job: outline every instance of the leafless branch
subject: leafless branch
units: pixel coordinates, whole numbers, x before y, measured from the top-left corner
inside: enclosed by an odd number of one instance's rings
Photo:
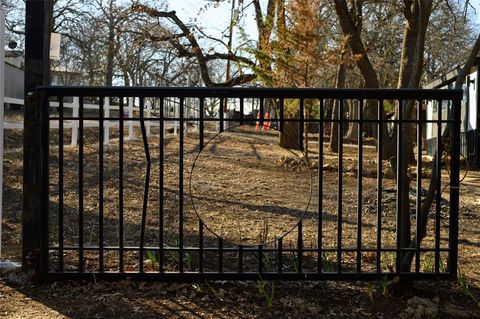
[[[177,16],[175,11],[160,11],[148,6],[139,4],[136,4],[131,7],[132,12],[144,13],[152,17],[161,18],[168,18],[181,30],[191,47],[191,49],[186,48],[176,39],[167,40],[177,49],[179,56],[188,57],[195,57],[200,68],[201,75],[205,85],[210,87],[217,86],[230,86],[237,85],[251,81],[256,77],[254,74],[243,74],[235,77],[225,82],[217,83],[213,82],[209,74],[207,62],[212,60],[223,59],[232,60],[253,65],[253,62],[246,58],[237,56],[233,54],[219,54],[221,53],[206,55],[204,54],[202,49],[195,36],[188,26]]]

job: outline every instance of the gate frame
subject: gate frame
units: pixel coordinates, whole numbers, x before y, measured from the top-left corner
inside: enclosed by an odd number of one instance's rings
[[[139,280],[192,281],[201,279],[224,280],[258,280],[260,274],[262,279],[281,280],[377,280],[385,276],[390,279],[397,275],[408,280],[454,279],[457,275],[458,243],[458,205],[459,151],[460,127],[459,118],[461,95],[461,90],[380,89],[258,89],[236,88],[193,88],[87,87],[45,87],[38,87],[35,93],[36,110],[40,111],[37,115],[36,124],[41,123],[39,136],[32,141],[37,144],[27,146],[38,151],[38,161],[34,161],[39,169],[34,171],[38,188],[25,188],[24,196],[35,200],[39,205],[36,209],[31,206],[25,207],[24,222],[27,215],[32,213],[37,217],[29,224],[39,231],[32,236],[23,229],[28,245],[36,245],[33,265],[39,279],[90,279],[101,278],[115,280],[129,278]],[[375,272],[348,273],[336,272],[332,273],[314,272],[285,273],[239,272],[232,273],[215,272],[211,273],[199,272],[158,273],[140,272],[89,272],[49,271],[48,267],[49,241],[48,219],[49,191],[48,162],[49,151],[49,117],[48,96],[114,96],[125,97],[170,96],[203,98],[208,97],[258,98],[262,99],[272,97],[302,99],[367,99],[385,100],[393,97],[400,100],[420,100],[426,98],[434,99],[441,97],[452,101],[453,126],[452,144],[450,203],[449,231],[449,264],[447,273],[427,273],[421,272],[393,273]],[[26,157],[27,164],[32,162]],[[33,176],[25,176],[26,180]],[[329,120],[317,120],[321,122]]]

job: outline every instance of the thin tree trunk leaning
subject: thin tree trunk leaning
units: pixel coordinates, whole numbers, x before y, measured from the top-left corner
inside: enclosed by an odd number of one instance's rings
[[[106,79],[105,86],[112,86],[113,82],[115,48],[114,39],[115,41],[115,25],[113,9],[113,2],[112,0],[109,2],[108,21],[108,46],[106,75]]]
[[[356,57],[355,62],[362,75],[366,88],[379,88],[378,76],[369,58],[360,35],[361,29],[361,24],[356,23],[353,19],[356,16],[361,15],[361,0],[356,9],[358,14],[353,15],[350,11],[345,0],[335,0],[335,7],[343,35],[351,51],[352,55]]]
[[[429,212],[436,194],[436,185],[438,182],[439,177],[436,173],[436,168],[438,163],[445,148],[443,142],[448,141],[450,137],[451,125],[449,122],[441,138],[440,149],[435,152],[434,159],[432,163],[432,174],[431,174],[429,187],[424,201],[421,208],[419,224],[419,232],[414,237],[410,243],[409,249],[417,247],[417,243],[421,243],[426,236],[426,232]],[[473,66],[480,51],[480,34],[479,34],[467,60],[460,72],[455,83],[455,89],[461,89],[470,70]],[[401,265],[401,271],[409,271],[415,254],[415,251],[408,251],[404,256]],[[453,112],[450,112],[450,117],[453,117]]]
[[[338,152],[338,131],[339,127],[338,123],[332,122],[331,125],[330,135],[329,148],[330,151],[336,153]],[[346,70],[346,65],[347,64],[343,63],[338,66],[337,70],[336,83],[335,88],[345,88]],[[339,109],[339,100],[335,100],[333,105],[332,116],[332,120],[336,120],[340,118]]]
[[[404,14],[407,20],[404,30],[404,35],[398,88],[414,88],[419,87],[421,76],[423,69],[423,60],[425,44],[425,39],[433,1],[405,1]],[[410,215],[411,209],[409,195],[411,179],[408,173],[408,163],[410,162],[411,152],[414,146],[414,136],[412,136],[409,124],[401,125],[402,133],[398,134],[397,143],[397,152],[395,158],[391,160],[392,168],[397,171],[397,190],[400,195],[397,210],[399,217],[398,233],[400,248],[406,248],[410,246],[411,240],[411,226]],[[412,119],[415,101],[403,101],[398,107],[396,111],[396,119]],[[401,252],[397,258],[403,259],[406,252]],[[399,145],[404,149],[399,155]]]
[[[352,2],[352,8],[349,10],[346,0],[335,0],[335,7],[344,38],[347,44],[350,49],[351,55],[356,57],[355,63],[361,73],[365,88],[379,88],[380,86],[377,73],[372,64],[369,58],[361,37],[362,25],[362,10],[363,0],[356,0]],[[363,118],[367,120],[378,119],[377,106],[377,101],[368,100],[366,104],[364,110]],[[368,124],[363,127],[367,130],[371,130]],[[385,128],[382,132],[388,132]],[[388,145],[392,143],[384,143],[384,145]]]

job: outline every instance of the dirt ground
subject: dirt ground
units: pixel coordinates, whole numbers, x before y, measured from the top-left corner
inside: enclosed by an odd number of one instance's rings
[[[480,227],[480,171],[469,170],[461,185],[459,248],[460,280],[453,282],[416,282],[403,296],[397,296],[389,282],[199,282],[195,284],[123,282],[74,282],[34,283],[16,271],[4,272],[0,278],[0,315],[9,318],[299,318],[331,317],[358,318],[461,318],[480,318]],[[186,245],[197,245],[194,234],[198,231],[199,216],[211,232],[206,241],[219,235],[230,243],[255,244],[269,242],[283,235],[285,245],[295,246],[297,234],[292,229],[302,217],[304,247],[316,247],[319,203],[322,205],[324,229],[323,240],[325,247],[336,248],[338,196],[338,157],[324,145],[324,166],[323,201],[318,200],[318,145],[314,137],[309,144],[308,162],[299,154],[276,147],[276,134],[254,132],[250,129],[230,131],[215,138],[213,134],[207,134],[207,140],[213,139],[198,157],[198,135],[192,131],[185,136],[184,179],[179,179],[178,163],[179,137],[169,133],[166,139],[164,180],[166,244],[174,246],[178,239],[174,233],[178,226],[178,188],[181,181],[188,195],[191,187],[194,208],[190,199],[184,201],[185,208],[184,223]],[[21,155],[21,131],[8,130],[6,138],[4,201],[4,228],[2,257],[18,261],[21,255],[22,168]],[[137,140],[125,143],[125,245],[138,245],[146,166],[144,146],[136,130]],[[98,223],[98,133],[92,129],[86,131],[85,160],[85,245],[97,245],[99,240]],[[112,138],[112,144],[104,147],[105,179],[104,188],[105,245],[115,245],[118,239],[118,130]],[[357,147],[344,146],[342,207],[344,222],[342,247],[355,247],[357,240]],[[375,247],[376,219],[376,172],[375,148],[365,145],[362,175],[363,199],[362,208],[362,247]],[[65,245],[78,245],[78,172],[78,146],[65,146],[64,194],[65,210]],[[158,131],[154,131],[148,143],[152,164],[146,225],[146,246],[155,246],[158,242],[159,170]],[[382,223],[382,240],[384,247],[395,247],[395,184],[388,163],[383,162]],[[51,138],[51,203],[58,203],[58,135],[53,132]],[[448,244],[448,187],[442,195],[440,230],[442,248]],[[51,246],[58,245],[58,206],[51,205]],[[422,246],[433,248],[435,224],[429,221],[429,233]],[[426,253],[421,258],[421,270],[432,271],[432,254]],[[106,255],[106,270],[118,270],[118,257]],[[126,270],[138,270],[137,256],[126,256]],[[77,255],[65,253],[66,269],[75,269]],[[94,271],[99,256],[87,254],[85,267]],[[369,255],[362,257],[362,270],[368,271],[375,266]],[[383,254],[382,269],[393,268],[391,256]],[[345,268],[355,266],[354,256],[345,255]],[[427,188],[429,172],[427,168],[422,173],[422,188]],[[52,251],[51,261],[54,266],[59,255]],[[442,184],[447,182],[448,172],[444,170]],[[166,269],[174,270],[175,264],[167,262]],[[70,137],[68,131],[63,142],[67,145]],[[189,266],[194,271],[198,265],[193,261]],[[306,270],[317,265],[306,262]],[[147,270],[155,270],[155,266],[146,264]],[[442,264],[446,262],[446,255],[441,254]],[[412,228],[416,223],[412,215]]]

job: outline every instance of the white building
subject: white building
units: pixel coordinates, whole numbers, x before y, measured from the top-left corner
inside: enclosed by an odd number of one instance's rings
[[[11,98],[19,99],[23,100],[24,96],[24,63],[25,59],[22,51],[5,51],[5,96]],[[51,70],[51,85],[57,85],[72,86],[81,85],[81,79],[82,77],[80,73],[72,71],[60,66],[52,65]]]
[[[480,92],[479,74],[480,68],[480,58],[478,58],[474,66],[467,77],[463,86],[464,93],[461,108],[461,153],[466,160],[473,166],[480,167],[480,106],[478,93]],[[425,86],[426,89],[452,89],[461,68],[458,68],[436,79]],[[447,119],[451,108],[451,103],[444,101],[441,106],[436,102],[428,102],[426,120],[434,120],[438,119],[439,110],[441,110],[441,116],[442,120]],[[426,135],[427,143],[427,154],[434,155],[436,148],[438,128],[436,124],[432,123],[427,123]],[[442,134],[445,128],[445,123],[442,128]]]

